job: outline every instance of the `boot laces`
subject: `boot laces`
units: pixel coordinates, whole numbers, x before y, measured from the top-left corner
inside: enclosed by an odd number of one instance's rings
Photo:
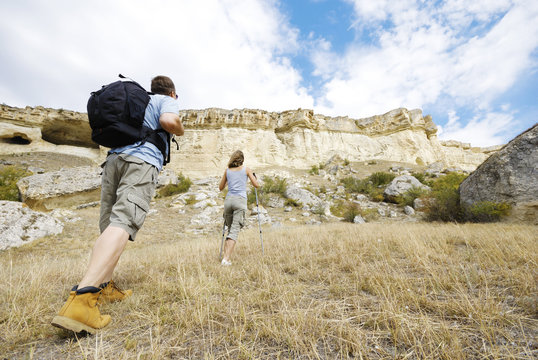
[[[111,286],[113,290],[115,290],[121,293],[122,294],[124,294],[123,290],[116,285],[116,283],[111,280],[110,283]]]

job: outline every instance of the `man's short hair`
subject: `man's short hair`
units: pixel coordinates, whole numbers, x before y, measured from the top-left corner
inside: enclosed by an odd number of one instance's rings
[[[151,82],[151,92],[155,94],[168,95],[173,91],[174,93],[175,91],[175,86],[173,82],[169,77],[161,75],[154,77]]]

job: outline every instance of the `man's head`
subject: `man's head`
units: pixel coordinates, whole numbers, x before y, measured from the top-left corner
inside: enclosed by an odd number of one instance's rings
[[[177,99],[177,94],[175,90],[175,86],[172,80],[166,76],[160,75],[153,78],[151,82],[151,92],[155,94],[159,94],[164,95],[171,96]]]

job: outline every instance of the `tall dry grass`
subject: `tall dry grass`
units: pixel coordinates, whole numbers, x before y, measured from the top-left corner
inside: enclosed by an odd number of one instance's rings
[[[218,258],[220,236],[198,238],[185,236],[158,242],[149,239],[159,233],[147,233],[146,238],[128,246],[117,269],[116,283],[134,289],[134,295],[122,303],[103,306],[100,311],[113,316],[113,322],[95,336],[78,338],[50,326],[49,322],[65,300],[70,286],[80,279],[87,263],[91,241],[60,240],[56,243],[50,240],[0,253],[0,357],[38,359],[354,359],[530,359],[538,357],[537,228],[532,226],[491,224],[486,225],[420,224],[335,224],[272,230],[264,227],[265,257],[261,253],[258,230],[254,228],[241,233],[232,267],[221,267]]]

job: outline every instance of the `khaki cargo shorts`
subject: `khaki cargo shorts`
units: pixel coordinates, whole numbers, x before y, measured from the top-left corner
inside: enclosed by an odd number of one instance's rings
[[[154,195],[158,177],[158,172],[157,168],[134,156],[123,154],[109,154],[103,166],[101,193],[101,202],[99,226],[102,233],[108,226],[120,227],[129,233],[129,240],[133,241],[144,222],[149,209],[149,205]]]

